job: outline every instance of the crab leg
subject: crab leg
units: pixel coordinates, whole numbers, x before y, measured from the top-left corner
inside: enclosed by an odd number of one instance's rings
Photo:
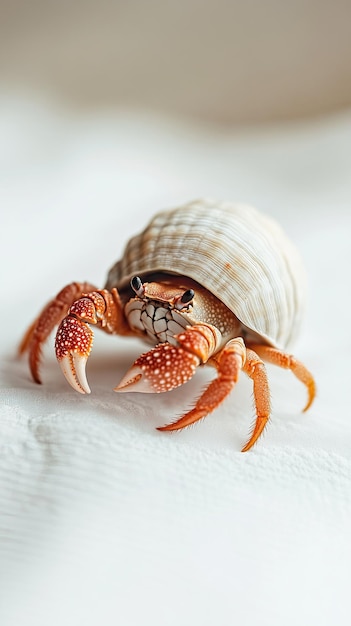
[[[33,378],[37,383],[41,383],[39,372],[42,346],[45,342],[56,325],[60,323],[68,311],[73,302],[85,292],[93,291],[97,288],[88,283],[83,283],[73,282],[62,289],[45,307],[26,332],[19,346],[19,353],[22,354],[28,350],[29,352],[29,360],[30,368]]]
[[[246,353],[246,362],[243,369],[253,381],[253,388],[256,411],[256,421],[251,436],[249,440],[242,449],[242,452],[248,451],[254,444],[262,433],[268,421],[270,414],[270,395],[268,381],[265,367],[263,362],[253,350],[247,348]]]
[[[124,317],[123,310],[117,290],[112,288],[111,293],[107,290],[94,291],[86,294],[72,304],[67,315],[62,321],[57,331],[55,345],[56,355],[62,371],[66,379],[75,390],[81,393],[90,393],[85,371],[85,366],[91,350],[93,341],[93,333],[88,324],[97,325],[108,333],[128,334],[130,330]]]
[[[192,410],[188,412],[175,422],[157,429],[162,431],[179,430],[197,421],[211,412],[227,397],[238,379],[240,371],[245,363],[246,349],[243,341],[240,337],[229,341],[224,348],[208,361],[210,353],[214,351],[217,339],[213,340],[213,332],[210,326],[198,325],[189,328],[183,333],[175,337],[180,345],[160,344],[137,359],[132,367],[119,384],[115,391],[163,392],[176,388],[191,378],[199,364],[208,362],[216,367],[218,376],[205,390]],[[212,344],[210,343],[212,332]]]
[[[308,397],[307,402],[303,410],[303,412],[307,411],[311,405],[316,395],[316,385],[313,376],[305,366],[292,355],[280,351],[269,346],[259,345],[252,345],[253,350],[266,361],[282,368],[290,369],[295,376],[299,380],[307,387]]]
[[[216,368],[219,376],[210,383],[198,400],[194,408],[185,414],[174,423],[158,428],[161,431],[169,431],[181,429],[194,423],[204,417],[215,409],[229,394],[238,380],[240,372],[244,366],[246,355],[246,351],[244,343],[241,338],[237,338],[228,342],[222,350],[211,362]]]

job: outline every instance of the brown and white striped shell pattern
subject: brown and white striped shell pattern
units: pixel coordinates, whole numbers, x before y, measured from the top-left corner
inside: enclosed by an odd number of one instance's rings
[[[256,333],[267,343],[283,349],[292,342],[298,333],[304,309],[305,295],[305,274],[298,253],[279,225],[272,219],[261,213],[251,206],[243,204],[221,203],[208,200],[197,200],[183,206],[156,214],[142,232],[129,240],[126,246],[123,257],[112,267],[108,275],[106,287],[123,289],[134,275],[140,276],[163,272],[189,277],[210,291],[230,309],[246,328]]]

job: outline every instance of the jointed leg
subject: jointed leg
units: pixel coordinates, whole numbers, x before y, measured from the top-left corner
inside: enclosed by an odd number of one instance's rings
[[[316,395],[316,385],[313,376],[305,366],[292,355],[291,355],[269,346],[257,345],[256,344],[251,346],[264,360],[275,365],[286,369],[290,369],[297,378],[299,380],[307,387],[308,397],[307,402],[303,410],[305,413],[311,405]]]
[[[42,346],[45,342],[56,325],[58,325],[67,314],[70,307],[83,293],[96,290],[94,286],[88,283],[80,283],[74,282],[63,288],[45,307],[41,313],[28,329],[23,338],[19,347],[19,354],[29,351],[29,360],[30,368],[33,378],[37,383],[41,382],[39,374],[39,370]]]
[[[262,361],[254,351],[250,349],[246,349],[246,362],[243,369],[253,381],[253,389],[256,412],[256,421],[253,431],[249,440],[243,448],[242,452],[249,450],[254,444],[262,433],[268,421],[270,414],[270,395],[268,381],[265,367]]]
[[[246,352],[244,343],[241,337],[230,341],[217,356],[209,362],[216,367],[218,374],[217,378],[210,383],[198,400],[194,408],[188,412],[175,422],[170,424],[157,429],[163,431],[179,430],[194,423],[214,410],[228,395],[238,380],[239,374],[245,362]]]

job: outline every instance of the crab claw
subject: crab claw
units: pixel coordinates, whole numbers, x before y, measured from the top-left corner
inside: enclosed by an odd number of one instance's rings
[[[195,355],[178,346],[174,346],[168,343],[163,343],[156,346],[139,357],[114,390],[118,392],[132,392],[155,393],[165,392],[175,388],[190,380],[194,374],[197,366],[200,364],[200,359]]]
[[[93,339],[93,332],[87,324],[72,315],[68,315],[61,323],[57,331],[55,345],[56,356],[62,371],[66,379],[73,389],[83,394],[90,392],[85,370],[86,363],[91,350]]]

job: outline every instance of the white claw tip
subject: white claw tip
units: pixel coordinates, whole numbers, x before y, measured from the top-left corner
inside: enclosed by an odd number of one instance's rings
[[[125,375],[120,382],[114,389],[114,391],[119,392],[131,392],[152,393],[155,391],[148,380],[144,375],[140,367],[133,366]]]
[[[60,359],[59,362],[61,369],[66,379],[73,389],[82,394],[90,394],[91,392],[87,379],[85,369],[87,357],[74,354],[70,354]]]

